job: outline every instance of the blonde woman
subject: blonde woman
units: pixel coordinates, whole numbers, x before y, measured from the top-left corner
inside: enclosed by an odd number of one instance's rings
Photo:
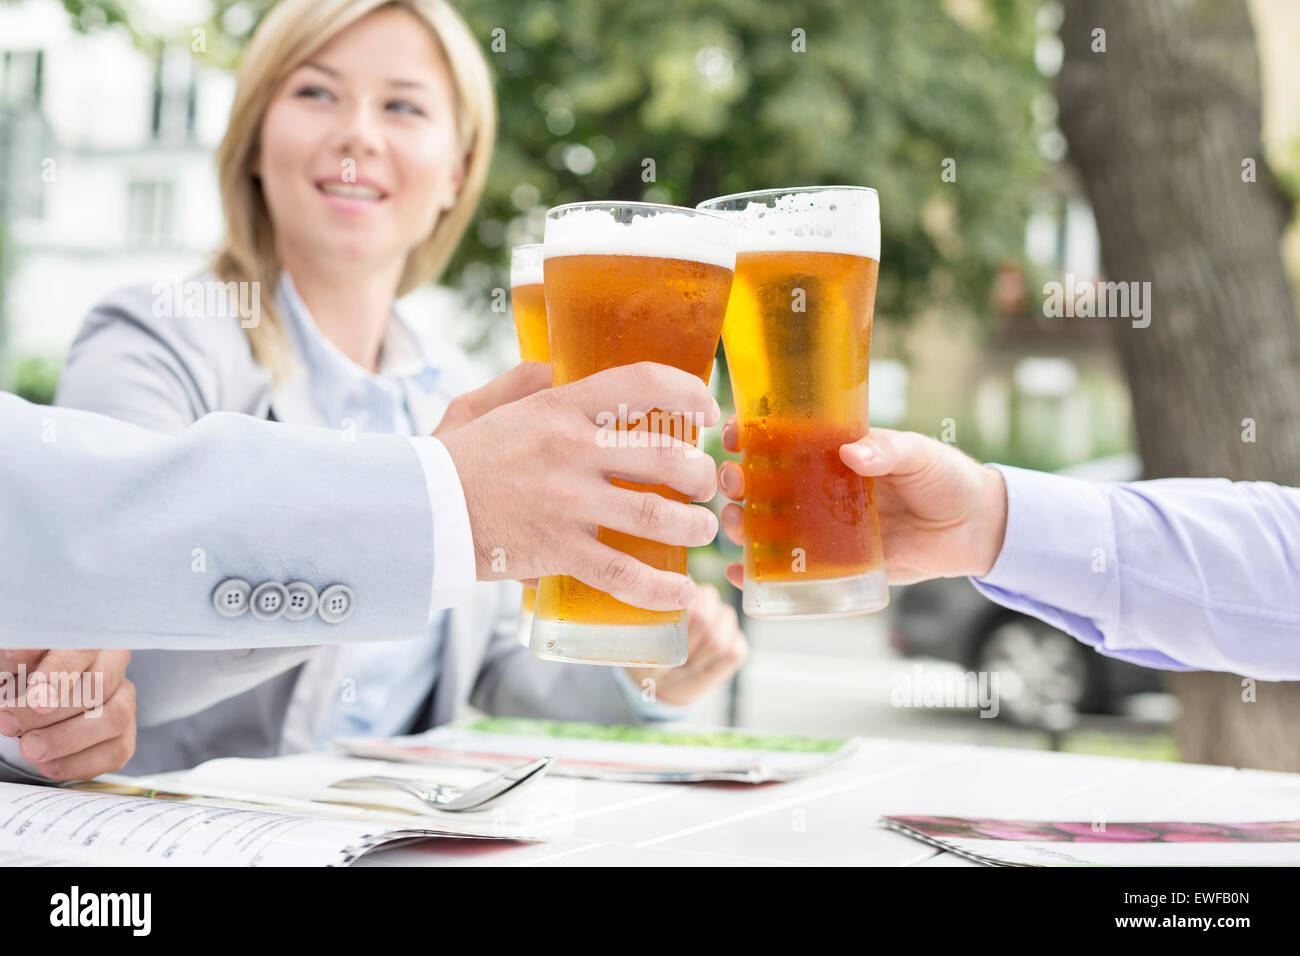
[[[263,755],[318,747],[340,734],[397,734],[448,721],[466,701],[487,712],[614,722],[666,717],[733,674],[747,650],[733,613],[709,587],[621,560],[594,540],[598,523],[674,544],[699,545],[711,539],[717,524],[705,508],[682,504],[649,516],[635,493],[614,489],[605,478],[614,470],[673,485],[700,501],[712,496],[714,477],[708,457],[609,459],[609,450],[581,438],[591,413],[613,390],[678,394],[686,386],[658,365],[605,372],[604,392],[548,389],[548,367],[527,364],[473,392],[463,355],[397,314],[395,299],[436,276],[450,257],[481,194],[493,144],[495,109],[487,64],[464,22],[441,0],[285,0],[258,27],[239,70],[231,120],[217,157],[227,234],[212,270],[173,293],[168,285],[124,290],[93,310],[75,342],[60,384],[59,403],[105,413],[160,430],[177,431],[212,411],[233,411],[284,422],[341,429],[341,441],[374,432],[435,436],[440,460],[429,464],[431,485],[447,504],[435,514],[435,608],[454,592],[467,595],[451,611],[432,611],[427,632],[410,640],[343,644],[325,648],[257,648],[242,652],[136,651],[129,670],[139,698],[139,750],[127,770],[145,772],[187,766],[218,755]],[[495,549],[515,558],[515,576],[568,570],[653,608],[689,606],[690,658],[680,669],[644,672],[548,663],[533,658],[513,637],[518,585],[472,581],[505,576],[491,566]],[[245,295],[259,313],[230,308],[228,292]],[[340,526],[341,548],[368,529]],[[202,542],[176,542],[183,561]],[[655,679],[655,695],[642,692],[646,677]],[[321,566],[322,580],[340,572]]]

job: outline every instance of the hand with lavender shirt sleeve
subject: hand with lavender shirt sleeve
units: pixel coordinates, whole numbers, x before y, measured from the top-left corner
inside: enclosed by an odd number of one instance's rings
[[[874,428],[862,440],[841,447],[841,459],[856,473],[874,479],[889,583],[903,584],[935,577],[969,576],[979,591],[1000,604],[1043,619],[1103,653],[1151,667],[1229,671],[1268,680],[1300,679],[1300,490],[1264,483],[1191,478],[1104,485],[1001,465],[981,465],[953,447],[918,434]],[[730,461],[721,467],[718,482],[729,498],[744,499],[743,470]],[[734,541],[742,541],[742,507],[731,503],[723,511],[723,527]],[[724,430],[724,445],[738,451],[738,432],[732,421]],[[727,570],[733,584],[743,583],[739,564]]]

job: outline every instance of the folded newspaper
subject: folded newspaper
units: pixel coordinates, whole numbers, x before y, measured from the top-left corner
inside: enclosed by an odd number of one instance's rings
[[[751,783],[789,781],[820,771],[852,755],[858,748],[858,739],[743,734],[729,731],[690,732],[638,726],[616,726],[523,719],[487,718],[442,727],[414,736],[386,738],[340,738],[333,745],[349,755],[393,761],[491,769],[500,769],[542,756],[555,757],[549,775],[629,782],[680,783],[713,781]]]
[[[1300,821],[1210,823],[1170,821],[1126,822],[1089,821],[1061,822],[930,816],[886,816],[880,821],[885,827],[978,862],[996,866],[1068,866],[1091,865],[1126,866],[1300,866]]]

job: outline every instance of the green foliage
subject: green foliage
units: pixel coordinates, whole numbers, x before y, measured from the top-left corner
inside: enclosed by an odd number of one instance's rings
[[[114,25],[132,26],[131,19],[126,7],[116,0],[62,0],[63,6],[73,21],[75,28],[88,32]]]
[[[58,359],[46,357],[29,356],[17,359],[13,371],[13,393],[28,401],[41,404],[52,404],[57,386],[61,363]]]
[[[835,753],[847,743],[847,739],[770,734],[757,735],[726,731],[682,731],[649,726],[611,725],[518,718],[486,717],[467,721],[460,725],[467,729],[486,733],[515,734],[529,736],[612,741],[666,745],[809,753]]]
[[[501,112],[501,141],[477,222],[452,267],[482,259],[504,267],[506,245],[537,236],[536,206],[594,198],[645,199],[690,205],[714,195],[772,186],[841,183],[875,186],[881,196],[883,241],[879,307],[884,313],[907,314],[929,301],[982,310],[996,264],[1021,255],[1026,204],[1042,170],[1034,145],[1031,99],[1044,88],[1032,65],[1033,9],[1021,2],[963,4],[978,15],[956,20],[940,0],[831,0],[798,11],[774,0],[681,0],[667,10],[656,0],[531,0],[466,0],[460,5],[496,71]],[[956,183],[940,178],[944,158],[955,159]],[[505,29],[505,51],[491,52],[492,30]],[[583,146],[595,157],[594,169],[583,173]],[[793,51],[795,30],[803,30],[806,52]],[[643,182],[645,160],[654,160],[654,183]]]
[[[1118,734],[1095,731],[1085,731],[1066,735],[1062,748],[1065,752],[1118,757],[1132,759],[1179,762],[1180,752],[1174,740],[1166,734],[1159,733],[1143,734]]]
[[[690,205],[714,195],[773,186],[845,183],[874,186],[880,193],[883,237],[878,307],[881,314],[904,316],[932,303],[982,313],[996,265],[1021,256],[1026,208],[1042,173],[1030,103],[1046,90],[1032,63],[1035,0],[829,0],[798,7],[771,0],[554,0],[454,0],[478,37],[496,76],[501,118],[498,146],[484,200],[447,276],[484,289],[505,284],[509,245],[540,237],[540,212],[552,204],[587,199],[642,199]],[[204,31],[205,58],[227,67],[271,3],[267,0],[214,0]],[[125,21],[143,49],[158,43],[118,0],[62,0],[78,25],[88,28]],[[943,160],[955,160],[956,182],[941,179]],[[654,160],[654,182],[644,181],[645,160]]]

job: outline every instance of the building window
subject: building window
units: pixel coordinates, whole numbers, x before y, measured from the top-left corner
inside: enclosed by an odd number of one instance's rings
[[[127,241],[129,245],[145,248],[157,248],[170,244],[173,236],[174,183],[167,181],[134,181],[129,184],[127,227]]]
[[[170,143],[188,142],[193,139],[197,96],[196,75],[193,60],[187,49],[169,45],[163,51],[155,68],[151,129],[155,139]]]
[[[4,51],[3,60],[0,64],[0,103],[13,107],[36,107],[40,104],[43,73],[43,51]]]

